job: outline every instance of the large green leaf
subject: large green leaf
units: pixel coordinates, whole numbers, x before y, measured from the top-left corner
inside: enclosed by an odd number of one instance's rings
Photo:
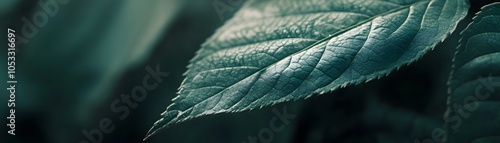
[[[313,95],[332,91],[338,88],[360,83],[381,77],[400,67],[416,60],[449,35],[454,29],[459,21],[466,15],[469,6],[466,0],[318,0],[314,1],[304,0],[250,0],[204,44],[185,74],[186,78],[180,88],[179,95],[163,114],[161,119],[155,123],[148,136],[169,125],[204,115],[249,110],[291,100],[303,99]]]
[[[473,21],[463,32],[461,41],[454,58],[453,69],[449,84],[450,93],[448,113],[446,117],[448,136],[448,142],[453,143],[500,143],[500,67],[500,37],[500,2],[483,7],[481,12],[477,14]]]

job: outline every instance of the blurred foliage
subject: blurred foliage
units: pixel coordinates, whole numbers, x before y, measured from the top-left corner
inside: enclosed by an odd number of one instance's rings
[[[110,98],[111,89],[116,86],[117,80],[123,76],[124,72],[145,62],[163,34],[170,22],[181,7],[181,2],[176,0],[154,0],[145,2],[133,1],[106,1],[93,0],[89,1],[71,1],[65,5],[61,4],[52,9],[56,15],[52,17],[34,19],[34,14],[24,13],[19,16],[10,15],[14,22],[19,21],[19,17],[24,16],[34,24],[36,20],[47,21],[46,25],[36,28],[33,38],[23,35],[28,39],[27,43],[18,43],[17,66],[18,92],[16,108],[30,117],[20,119],[37,118],[46,134],[49,142],[65,142],[78,136],[78,131],[72,129],[78,129],[83,127],[91,121],[91,115]],[[17,30],[18,41],[22,35],[23,26],[26,22],[11,23],[7,26]],[[23,6],[32,6],[35,14],[45,10],[36,1],[28,2],[24,1]]]
[[[450,96],[448,102],[448,108],[445,120],[448,134],[447,141],[455,143],[466,143],[470,142],[479,143],[495,143],[500,142],[500,104],[498,103],[500,98],[500,77],[499,79],[500,68],[496,68],[500,65],[500,60],[499,56],[500,50],[500,27],[498,27],[500,23],[500,3],[496,3],[485,6],[474,18],[472,22],[462,33],[460,43],[453,60],[453,70],[450,77],[449,88]]]

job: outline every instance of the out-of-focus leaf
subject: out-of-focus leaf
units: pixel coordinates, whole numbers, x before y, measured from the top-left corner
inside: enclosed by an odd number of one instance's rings
[[[453,63],[453,71],[449,83],[449,87],[450,97],[448,103],[448,111],[446,117],[448,134],[447,141],[450,143],[500,143],[500,59],[500,3],[495,3],[486,6],[478,13],[471,24],[464,30],[460,44],[456,52]]]
[[[239,12],[203,44],[186,73],[186,78],[180,88],[179,95],[163,114],[161,119],[156,122],[147,136],[154,134],[163,127],[197,117],[212,114],[244,111],[291,100],[303,99],[313,95],[327,92],[349,85],[361,83],[381,77],[404,65],[412,63],[447,37],[466,14],[469,6],[467,1],[461,0],[379,0],[357,1],[339,0],[335,1],[279,0],[251,0],[246,3]]]
[[[82,126],[94,123],[92,117],[97,109],[102,107],[111,96],[111,92],[117,82],[128,69],[136,67],[146,61],[159,40],[167,29],[169,24],[182,6],[182,0],[114,1],[89,0],[85,1],[70,1],[66,4],[59,4],[54,16],[48,16],[45,25],[36,28],[37,32],[31,37],[22,34],[23,24],[15,27],[19,34],[18,36],[27,39],[27,43],[20,42],[18,49],[17,61],[19,86],[18,93],[19,104],[15,107],[26,113],[41,113],[45,115],[39,121],[43,124],[49,137],[50,143],[71,142],[81,134]],[[33,13],[47,11],[37,4],[31,14],[19,16],[18,20],[25,16],[32,23]]]
[[[32,96],[30,98],[49,96],[53,98],[60,97],[78,101],[79,111],[85,110],[88,105],[93,106],[106,96],[118,78],[130,68],[136,66],[146,60],[168,24],[176,12],[177,0],[155,0],[146,2],[126,1],[115,2],[89,1],[82,2],[72,1],[66,5],[61,5],[59,14],[48,22],[47,26],[40,28],[38,34],[24,46],[20,50],[21,62],[20,66],[24,72],[23,76],[27,76],[27,81],[37,85],[32,90],[39,89],[43,92]],[[87,7],[93,7],[94,11],[89,11]],[[50,87],[48,91],[43,87]]]
[[[7,16],[4,14],[6,14],[14,9],[21,1],[17,0],[3,0],[1,1],[0,2],[0,17]]]

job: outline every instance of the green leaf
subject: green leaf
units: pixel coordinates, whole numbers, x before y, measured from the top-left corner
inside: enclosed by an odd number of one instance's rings
[[[449,108],[445,119],[448,135],[447,140],[451,143],[496,143],[500,142],[500,71],[500,40],[500,2],[483,7],[482,11],[478,13],[471,24],[463,31],[461,40],[453,61],[453,71],[450,77],[449,86],[450,97],[448,103]]]
[[[239,12],[202,45],[185,74],[186,78],[180,88],[179,95],[161,116],[147,135],[148,137],[164,127],[200,116],[221,113],[245,111],[282,102],[307,98],[315,94],[320,94],[350,85],[361,83],[381,77],[400,67],[411,63],[419,58],[448,36],[455,28],[457,24],[466,14],[469,6],[467,1],[461,0],[322,0],[315,1],[300,0],[249,0]]]
[[[145,2],[126,1],[114,2],[106,2],[98,0],[89,0],[87,1],[72,1],[64,5],[60,4],[59,13],[50,19],[46,26],[39,28],[37,33],[18,49],[21,53],[20,62],[27,63],[18,65],[19,69],[24,72],[20,77],[23,82],[21,88],[26,87],[25,91],[33,91],[34,96],[18,97],[36,101],[29,104],[22,104],[28,108],[37,109],[32,107],[36,104],[41,104],[41,108],[61,101],[49,100],[44,102],[44,99],[56,98],[72,104],[60,109],[76,108],[77,112],[70,110],[78,119],[85,119],[92,115],[91,110],[101,104],[112,95],[113,86],[118,82],[125,72],[144,63],[158,42],[161,36],[177,13],[178,9],[172,8],[165,9],[165,6],[176,5],[178,0],[156,0]],[[94,8],[90,13],[87,8],[82,8],[82,4]],[[15,29],[22,30],[22,25]],[[54,92],[54,88],[60,89]]]
[[[0,17],[2,17],[2,18],[8,14],[10,13],[8,12],[12,12],[12,10],[18,6],[20,2],[21,1],[13,0],[2,0],[4,1],[0,1]]]
[[[35,26],[37,32],[32,32],[28,29],[29,33],[35,33],[32,38],[25,35],[23,31],[24,23],[21,19],[25,16],[32,24],[35,13],[46,13],[46,9],[40,6],[37,1],[25,1],[13,11],[27,11],[22,13],[16,12],[9,15],[11,20],[3,20],[12,28],[16,30],[17,43],[16,66],[18,84],[16,84],[16,99],[23,102],[16,103],[16,110],[20,110],[25,115],[42,115],[37,121],[52,128],[43,128],[48,141],[53,143],[70,142],[81,138],[79,134],[74,134],[75,129],[82,129],[95,121],[97,108],[110,105],[109,99],[114,96],[120,96],[113,92],[117,84],[126,72],[141,65],[146,62],[170,24],[174,19],[181,7],[182,0],[116,1],[88,0],[84,1],[71,1],[65,4],[56,3],[57,8],[49,7],[55,14],[46,18],[39,16],[39,21],[47,21],[42,27]],[[6,81],[8,76],[2,76],[0,86],[8,87]],[[25,4],[34,5],[33,9],[18,9],[26,8]],[[7,52],[0,57],[7,62]],[[39,2],[55,2],[58,0],[45,0]],[[0,72],[7,73],[7,68],[2,68]],[[2,109],[1,113],[8,112]]]

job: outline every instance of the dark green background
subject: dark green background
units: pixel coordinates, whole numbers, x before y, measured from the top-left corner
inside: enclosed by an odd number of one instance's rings
[[[67,143],[85,140],[82,130],[90,130],[98,128],[99,121],[104,118],[112,119],[115,130],[103,136],[103,142],[122,143],[139,143],[154,122],[170,103],[183,79],[182,73],[186,71],[186,66],[204,41],[222,24],[212,4],[213,0],[165,0],[158,5],[158,0],[146,0],[142,2],[129,0],[71,0],[67,5],[61,5],[57,16],[49,18],[46,26],[39,28],[38,33],[28,43],[18,47],[19,52],[16,56],[17,77],[16,118],[16,136],[7,135],[7,126],[1,125],[0,142],[15,142]],[[328,95],[316,96],[304,101],[290,102],[247,112],[209,116],[185,122],[164,130],[159,134],[146,141],[154,143],[164,142],[181,143],[240,143],[247,140],[247,136],[256,136],[262,128],[269,128],[269,121],[275,116],[272,111],[275,108],[279,110],[286,106],[289,112],[298,115],[283,131],[274,134],[273,143],[374,142],[414,142],[413,130],[425,130],[422,134],[430,138],[433,127],[441,127],[443,113],[446,109],[446,82],[450,71],[451,59],[459,37],[457,30],[450,38],[442,43],[421,60],[409,66],[404,67],[387,77],[367,83],[342,89]],[[159,64],[162,70],[171,74],[155,89],[148,92],[148,97],[137,105],[123,121],[117,118],[122,114],[113,113],[110,108],[111,103],[122,94],[130,94],[131,88],[142,84],[142,78],[148,74],[145,69],[148,65],[154,69]],[[41,9],[36,0],[1,0],[0,5],[1,29],[14,28],[20,33],[23,23],[20,19],[24,16],[29,18]],[[468,17],[460,24],[458,30],[463,29],[480,7],[490,1],[477,1],[470,2],[472,6]],[[6,102],[8,98],[7,90],[1,90],[0,103],[5,103],[0,110],[1,118],[7,117]],[[421,118],[429,121],[427,125],[401,126],[395,123],[410,124],[413,118]],[[6,49],[0,58],[2,64],[0,72],[6,73]],[[1,76],[0,87],[7,87],[5,81],[8,76]],[[223,14],[227,21],[235,10]],[[149,11],[157,6],[162,14]],[[7,120],[2,119],[0,123],[6,124]],[[7,49],[6,44],[1,44],[2,48]],[[241,5],[233,6],[236,10]],[[219,0],[225,4],[227,0]]]

